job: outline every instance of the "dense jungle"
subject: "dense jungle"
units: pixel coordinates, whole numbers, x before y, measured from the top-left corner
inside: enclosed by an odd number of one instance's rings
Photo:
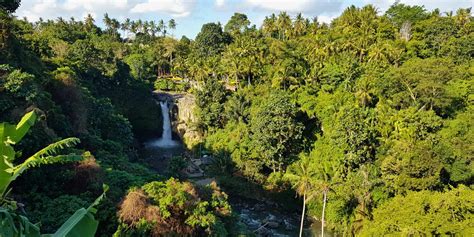
[[[383,13],[371,5],[347,8],[330,23],[282,12],[269,15],[261,22],[251,22],[245,13],[235,13],[228,22],[204,24],[195,39],[174,37],[173,32],[180,21],[117,20],[109,16],[31,21],[14,16],[20,0],[1,0],[0,6],[0,236],[285,236],[474,236],[474,19],[470,8],[449,12],[396,2]],[[171,140],[177,151],[167,153],[167,145],[153,150],[153,141]],[[192,168],[198,170],[199,178],[192,175]],[[255,214],[265,215],[260,218],[249,219]]]

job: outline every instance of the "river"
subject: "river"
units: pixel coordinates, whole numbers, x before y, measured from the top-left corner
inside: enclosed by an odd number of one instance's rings
[[[286,210],[282,205],[268,200],[258,200],[243,197],[235,194],[229,196],[229,201],[234,211],[240,217],[240,221],[246,225],[248,229],[252,231],[258,236],[273,237],[298,236],[301,216],[299,212]],[[168,102],[161,102],[160,105],[162,110],[163,122],[163,135],[159,138],[153,139],[145,143],[142,155],[159,174],[166,174],[170,158],[174,156],[182,156],[186,151],[180,142],[172,140],[172,134],[168,106]],[[321,232],[321,222],[315,221],[305,220],[304,236],[320,236]],[[209,182],[214,179],[208,177],[193,179],[193,183],[204,184]],[[329,232],[325,232],[325,236],[330,237],[335,236]]]

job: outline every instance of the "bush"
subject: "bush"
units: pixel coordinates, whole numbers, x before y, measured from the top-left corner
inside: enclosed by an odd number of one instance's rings
[[[129,192],[120,206],[119,217],[121,224],[115,236],[126,236],[131,234],[140,235],[156,236],[181,235],[228,235],[220,219],[230,217],[231,213],[231,208],[227,201],[227,195],[220,190],[215,183],[203,188],[197,188],[188,182],[179,182],[173,178],[165,182],[153,182],[146,184],[140,188],[133,189]]]

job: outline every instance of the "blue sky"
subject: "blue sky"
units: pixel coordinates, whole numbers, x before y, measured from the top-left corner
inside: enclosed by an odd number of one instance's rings
[[[160,19],[168,20],[174,18],[177,23],[177,28],[172,32],[175,37],[179,38],[183,35],[194,38],[204,23],[213,22],[220,22],[224,25],[235,12],[245,13],[254,25],[260,26],[265,16],[282,11],[286,11],[293,15],[299,12],[310,18],[317,16],[321,21],[329,22],[350,5],[363,6],[367,4],[374,4],[382,13],[396,0],[22,0],[20,7],[15,14],[20,17],[26,17],[30,20],[38,20],[40,16],[44,19],[54,19],[58,17],[81,19],[89,13],[95,16],[97,24],[102,25],[102,18],[105,12],[109,12],[109,16],[121,20],[126,18],[158,21]],[[423,5],[428,9],[440,8],[442,12],[447,11],[454,11],[461,7],[465,8],[474,6],[474,0],[401,0],[402,3],[413,5]]]

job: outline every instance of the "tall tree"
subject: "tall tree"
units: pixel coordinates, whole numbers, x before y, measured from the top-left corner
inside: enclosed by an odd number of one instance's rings
[[[170,19],[168,22],[168,29],[173,30],[175,30],[177,25],[174,19]]]
[[[303,155],[299,161],[288,167],[287,171],[284,176],[286,178],[292,183],[294,189],[299,195],[303,197],[303,202],[301,218],[300,227],[299,237],[303,237],[303,228],[304,224],[305,212],[307,202],[313,197],[313,193],[314,185],[313,183],[314,179],[314,174],[311,165],[311,160],[307,157]]]
[[[200,53],[205,56],[210,56],[215,55],[223,51],[224,47],[230,42],[230,38],[227,33],[223,32],[222,27],[220,23],[216,24],[217,23],[208,23],[203,25],[195,40],[197,48]]]
[[[163,20],[161,19],[158,24],[158,28],[160,29],[160,32],[162,32],[162,36],[165,37],[167,33],[166,29],[167,27]]]
[[[230,33],[234,35],[240,33],[244,32],[249,27],[250,23],[249,19],[248,19],[247,15],[240,13],[234,13],[234,15],[233,15],[225,26],[224,29],[224,31]]]
[[[307,22],[304,18],[301,13],[298,13],[294,21],[293,26],[293,36],[298,37],[303,35],[306,33],[308,25],[307,26]]]
[[[275,14],[273,13],[270,17],[266,16],[263,22],[261,31],[268,37],[275,37],[276,32],[278,32],[277,27],[277,18]]]
[[[258,110],[252,116],[251,127],[252,137],[252,141],[255,151],[262,156],[266,166],[271,169],[273,173],[282,171],[295,157],[293,156],[301,150],[300,142],[302,137],[303,128],[302,123],[296,120],[297,107],[292,103],[288,94],[283,91],[277,91],[272,92]]]
[[[278,29],[278,33],[279,37],[280,40],[287,39],[290,35],[291,34],[292,22],[290,17],[287,12],[280,12],[276,21],[276,25]]]
[[[16,10],[20,5],[21,0],[4,0],[0,2],[0,7],[1,9],[7,11],[5,12],[12,13],[16,11]]]

